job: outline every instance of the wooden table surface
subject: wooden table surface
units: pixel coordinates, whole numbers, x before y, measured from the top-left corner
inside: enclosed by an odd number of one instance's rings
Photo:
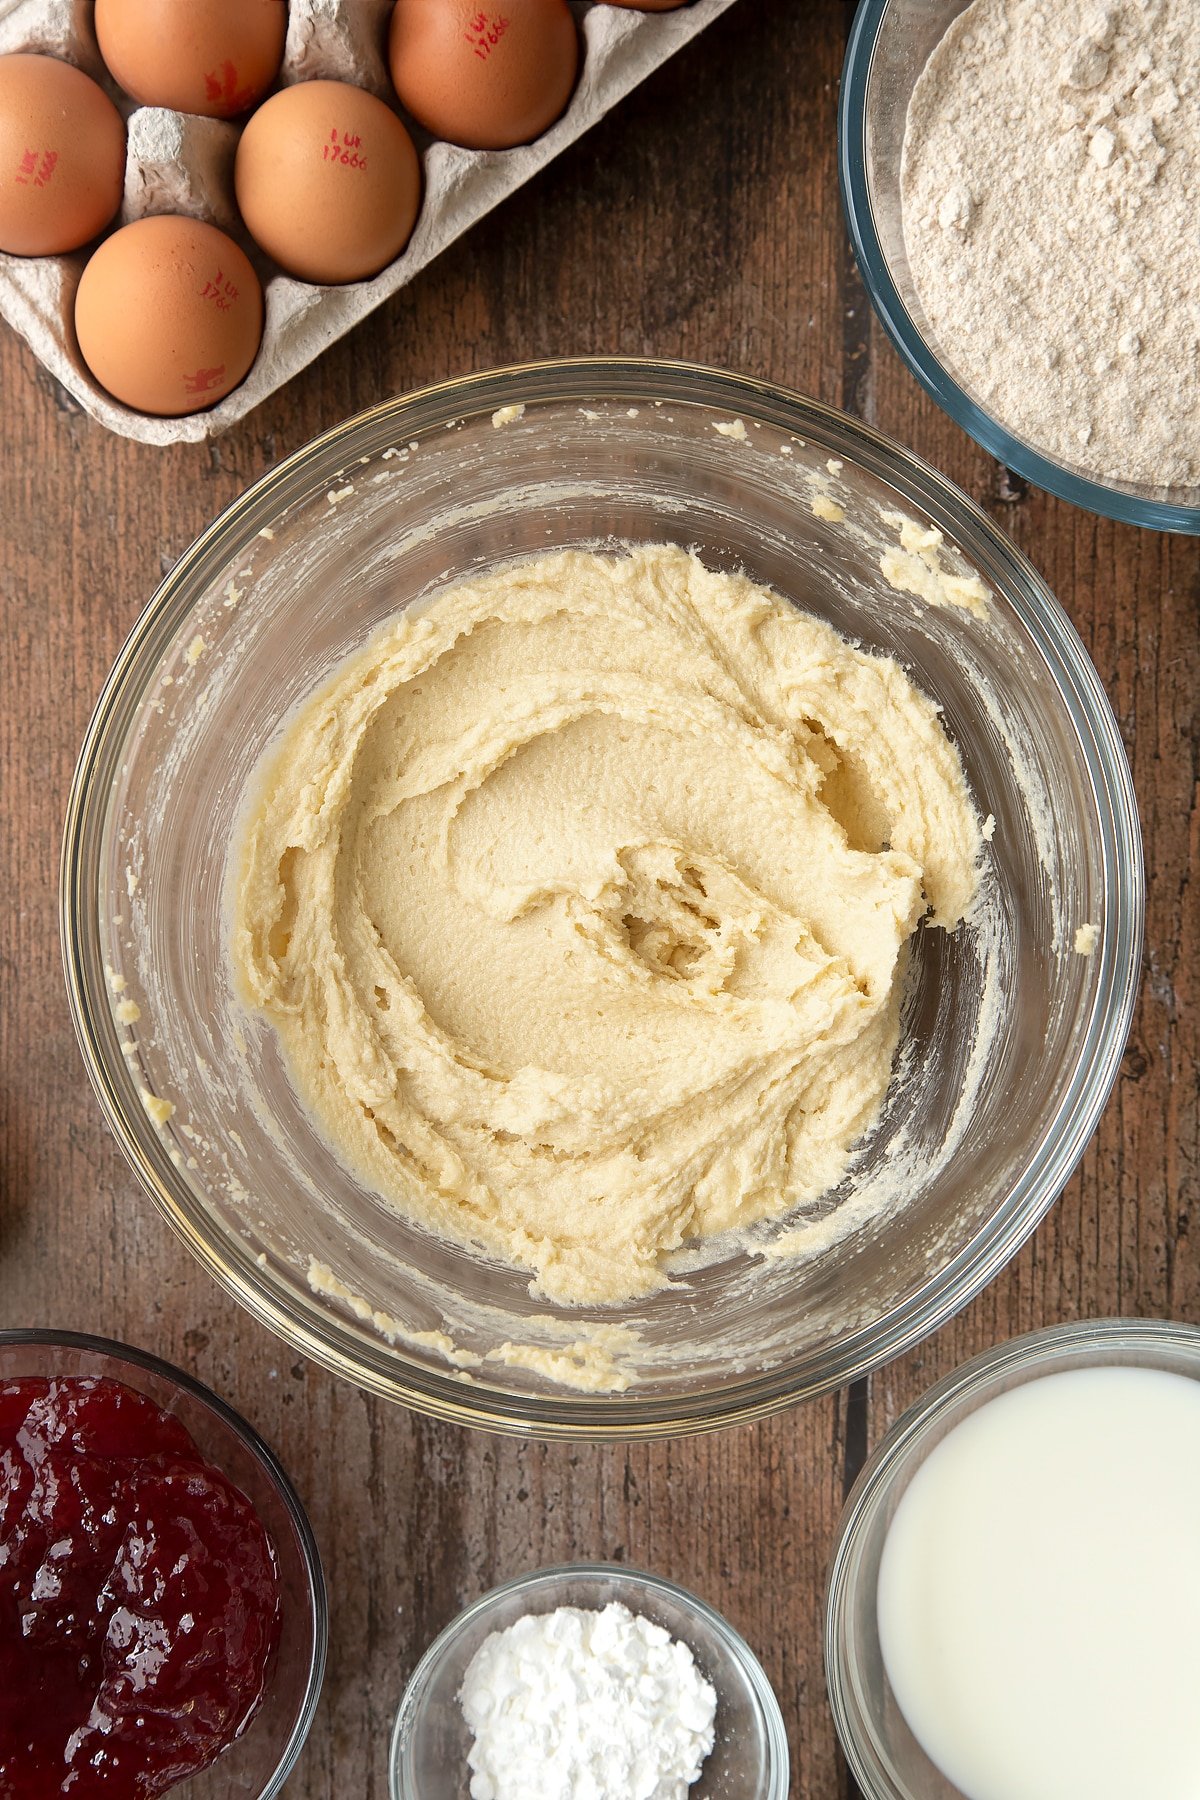
[[[742,0],[584,139],[241,425],[209,445],[151,449],[109,435],[80,411],[11,332],[0,330],[4,444],[0,453],[4,986],[0,1023],[0,1322],[86,1329],[135,1342],[182,1364],[230,1399],[278,1449],[311,1512],[333,1595],[331,1657],[317,1724],[286,1793],[294,1800],[386,1800],[386,1740],[404,1680],[430,1637],[493,1582],[562,1558],[626,1558],[686,1583],[726,1613],[759,1652],[783,1705],[793,1750],[793,1794],[823,1800],[852,1793],[827,1713],[820,1647],[823,1579],[843,1496],[870,1445],[931,1380],[1001,1338],[1057,1320],[1122,1313],[1200,1321],[1197,1183],[1198,916],[1196,695],[1200,688],[1200,544],[1106,523],[1023,487],[946,419],[900,366],[868,308],[843,229],[836,179],[834,105],[851,5],[835,0]],[[339,1383],[260,1328],[202,1273],[135,1185],[103,1124],[82,1071],[64,997],[55,915],[60,828],[76,750],[101,680],[150,590],[210,517],[282,456],[347,414],[411,386],[499,363],[583,351],[689,357],[778,381],[860,414],[943,469],[1015,537],[1063,601],[1097,662],[1131,757],[1145,830],[1150,895],[1143,990],[1120,1082],[1079,1171],[1043,1226],[988,1291],[930,1342],[853,1389],[711,1438],[624,1449],[504,1441],[426,1421]]]

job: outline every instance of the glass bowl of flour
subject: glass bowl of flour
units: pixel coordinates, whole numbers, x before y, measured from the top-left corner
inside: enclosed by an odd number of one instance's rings
[[[1027,0],[862,0],[848,46],[838,113],[843,203],[859,266],[877,314],[910,370],[939,404],[992,455],[1030,482],[1092,511],[1140,526],[1200,533],[1200,251],[1195,232],[1195,169],[1200,150],[1200,68],[1192,0],[1168,0],[1149,8],[1128,0],[1066,0],[1049,8]]]
[[[426,1652],[408,1683],[394,1727],[390,1760],[390,1800],[420,1800],[434,1792],[448,1800],[486,1794],[502,1800],[571,1793],[684,1797],[690,1800],[786,1800],[789,1790],[789,1748],[779,1704],[756,1655],[726,1620],[700,1599],[661,1577],[610,1564],[578,1564],[540,1570],[495,1588],[457,1616]]]
[[[1081,643],[1042,580],[995,526],[937,474],[862,424],[770,385],[682,365],[598,359],[485,373],[381,405],[312,443],[253,487],[190,548],[140,617],[101,696],[76,772],[63,861],[63,938],[74,1021],[104,1112],[145,1189],[207,1268],[272,1330],[362,1387],[461,1423],[561,1438],[673,1435],[750,1419],[850,1380],[938,1327],[1005,1264],[1053,1203],[1088,1141],[1119,1067],[1139,971],[1143,890],[1136,806],[1117,725]],[[271,915],[249,938],[304,977],[324,944],[308,1076],[290,1063],[276,1018],[245,1002],[235,965],[241,843],[263,758],[276,758],[289,842],[254,889]],[[407,1211],[384,1187],[415,1151],[451,1195],[486,1120],[471,1112],[480,1094],[499,1096],[487,1143],[498,1201],[534,1182],[540,1229],[511,1244]],[[883,731],[892,696],[966,794],[956,813],[914,807],[929,858],[956,843],[974,869],[966,915],[944,930],[877,795],[905,787],[921,757],[912,734]],[[893,984],[881,1082],[862,1104],[843,1022],[875,1005],[846,934],[862,892],[807,887],[819,844],[849,874],[864,870]],[[419,808],[448,786],[436,771],[449,743],[477,762],[453,773],[454,815],[424,813],[423,836],[380,843],[328,882],[304,859],[339,806],[348,832],[399,816],[383,790]],[[489,605],[505,567],[518,628],[547,616],[548,568],[572,570],[571,631],[555,630],[552,692],[539,661],[532,712],[520,638],[453,609]],[[374,759],[316,779],[303,758],[355,740],[318,716],[328,680],[368,711],[397,670],[414,680],[392,694]],[[340,1067],[357,1071],[356,1120],[378,1134],[389,1167],[345,1155],[313,1102],[336,1034]],[[650,1242],[627,1205],[665,1142],[675,1156],[675,1246]],[[830,1025],[828,1065],[797,1064],[790,1037],[800,992]],[[625,814],[668,805],[701,821],[687,860]],[[510,744],[506,731],[587,709],[568,758],[548,739]],[[689,1236],[691,1195],[729,1210],[751,1195],[746,1224]],[[367,902],[333,936],[291,900]],[[707,1056],[719,1028],[762,1034],[736,1068]],[[831,1180],[805,1151],[835,1114],[844,1148]],[[869,776],[836,711],[853,693],[876,762]],[[582,1212],[592,1229],[585,1260],[568,1262],[555,1233]],[[572,866],[616,815],[619,857]],[[598,740],[629,752],[616,783],[594,778]],[[767,645],[778,667],[753,704],[747,671]],[[391,963],[351,989],[349,951],[372,968],[383,943]],[[458,928],[444,911],[448,842],[462,911]],[[603,576],[640,568],[644,607]],[[302,755],[280,755],[298,718],[316,726]],[[532,961],[501,960],[510,929],[535,944]],[[598,1132],[607,1163],[578,1152],[581,1119]],[[586,997],[620,1005],[597,1039]],[[403,903],[371,885],[404,867]],[[418,1096],[430,1104],[406,1124],[393,1108]],[[602,643],[608,670],[583,667]]]

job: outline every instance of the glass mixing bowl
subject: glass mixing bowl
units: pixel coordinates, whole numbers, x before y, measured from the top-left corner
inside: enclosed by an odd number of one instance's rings
[[[1135,1319],[1075,1322],[1032,1333],[1003,1344],[975,1358],[932,1387],[892,1427],[863,1468],[845,1505],[829,1576],[825,1628],[826,1674],[836,1728],[854,1778],[867,1800],[964,1800],[961,1792],[932,1762],[905,1721],[888,1679],[880,1645],[877,1608],[878,1580],[884,1541],[906,1489],[931,1452],[967,1417],[1001,1394],[1031,1380],[1073,1369],[1120,1366],[1154,1369],[1200,1380],[1200,1328],[1182,1324]]]
[[[671,1435],[751,1418],[849,1380],[932,1331],[994,1275],[1048,1210],[1092,1132],[1120,1063],[1139,971],[1144,886],[1134,795],[1120,737],[1098,677],[1061,608],[1021,554],[963,495],[897,445],[835,412],[765,384],[688,366],[601,358],[477,374],[376,407],[319,438],[256,484],[200,537],[154,594],[118,658],[86,735],[69,803],[62,872],[62,928],[70,1001],[86,1064],[107,1118],[145,1187],[210,1271],[262,1320],[317,1360],[368,1388],[460,1422],[549,1436]],[[820,1210],[837,1214],[820,1255],[771,1256],[784,1221],[676,1276],[668,1289],[620,1307],[568,1309],[529,1296],[527,1274],[431,1236],[399,1216],[341,1166],[292,1090],[272,1029],[246,1016],[233,995],[226,943],[225,862],[249,776],[290,709],[385,619],[453,578],[550,547],[668,540],[695,548],[714,567],[739,567],[871,649],[897,656],[942,708],[982,817],[990,815],[977,927],[918,933],[903,1031],[902,1072],[842,1186]],[[942,531],[949,570],[978,573],[993,595],[984,617],[897,591],[880,572],[901,514]],[[580,1341],[613,1366],[603,1392],[552,1381],[534,1365],[549,1353],[575,1379]],[[1072,949],[1079,926],[1095,926],[1091,955]]]
[[[861,0],[848,41],[839,101],[839,162],[843,203],[856,258],[875,311],[908,368],[944,410],[993,456],[1036,485],[1090,511],[1137,525],[1192,534],[1200,533],[1200,492],[1159,489],[1116,481],[1101,482],[1047,456],[1015,435],[981,406],[944,364],[917,297],[905,246],[900,192],[901,158],[908,106],[917,81],[933,49],[970,0]]]
[[[789,1750],[780,1707],[760,1663],[741,1636],[706,1603],[663,1578],[618,1565],[582,1563],[546,1569],[514,1579],[489,1592],[459,1614],[428,1649],[409,1680],[396,1720],[390,1754],[391,1800],[424,1800],[435,1792],[441,1800],[468,1800],[470,1734],[458,1698],[470,1659],[492,1632],[506,1629],[528,1614],[541,1614],[565,1606],[597,1611],[616,1601],[661,1626],[691,1649],[698,1667],[717,1692],[715,1744],[687,1800],[788,1800]]]
[[[0,1330],[0,1383],[30,1377],[111,1379],[143,1395],[181,1422],[206,1460],[221,1471],[252,1504],[274,1545],[280,1585],[281,1635],[268,1669],[262,1700],[247,1729],[206,1770],[170,1788],[170,1800],[276,1800],[300,1756],[317,1707],[325,1669],[328,1629],[327,1597],[318,1549],[301,1502],[275,1456],[245,1421],[210,1390],[179,1369],[130,1346],[83,1334],[41,1329]]]

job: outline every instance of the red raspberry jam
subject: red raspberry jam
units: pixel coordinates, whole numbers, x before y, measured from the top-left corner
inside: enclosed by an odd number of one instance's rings
[[[92,1800],[149,1800],[211,1764],[247,1727],[262,1696],[268,1659],[279,1634],[279,1585],[273,1549],[258,1515],[244,1495],[204,1459],[185,1428],[146,1397],[109,1378],[17,1379],[0,1385],[0,1795],[5,1800]]]

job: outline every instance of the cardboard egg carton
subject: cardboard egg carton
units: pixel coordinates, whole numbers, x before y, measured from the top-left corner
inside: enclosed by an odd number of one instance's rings
[[[120,435],[155,444],[204,440],[229,428],[423,269],[438,253],[588,129],[628,92],[735,1],[699,0],[674,13],[642,13],[585,0],[570,0],[581,31],[582,63],[579,81],[565,115],[533,144],[502,152],[473,152],[432,139],[403,114],[421,153],[425,182],[422,210],[405,253],[373,279],[341,287],[310,286],[284,275],[253,245],[237,219],[232,173],[240,125],[155,108],[138,107],[112,84],[100,57],[92,24],[93,0],[0,0],[0,54],[32,50],[69,60],[104,84],[128,121],[128,153],[121,224],[155,213],[181,213],[213,223],[237,237],[264,281],[265,324],[262,348],[245,382],[209,411],[176,419],[148,417],[119,404],[95,383],[79,355],[73,324],[74,299],[86,252],[33,260],[0,254],[0,313],[89,414]],[[347,80],[397,105],[383,57],[390,0],[291,0],[281,85],[314,78]]]

